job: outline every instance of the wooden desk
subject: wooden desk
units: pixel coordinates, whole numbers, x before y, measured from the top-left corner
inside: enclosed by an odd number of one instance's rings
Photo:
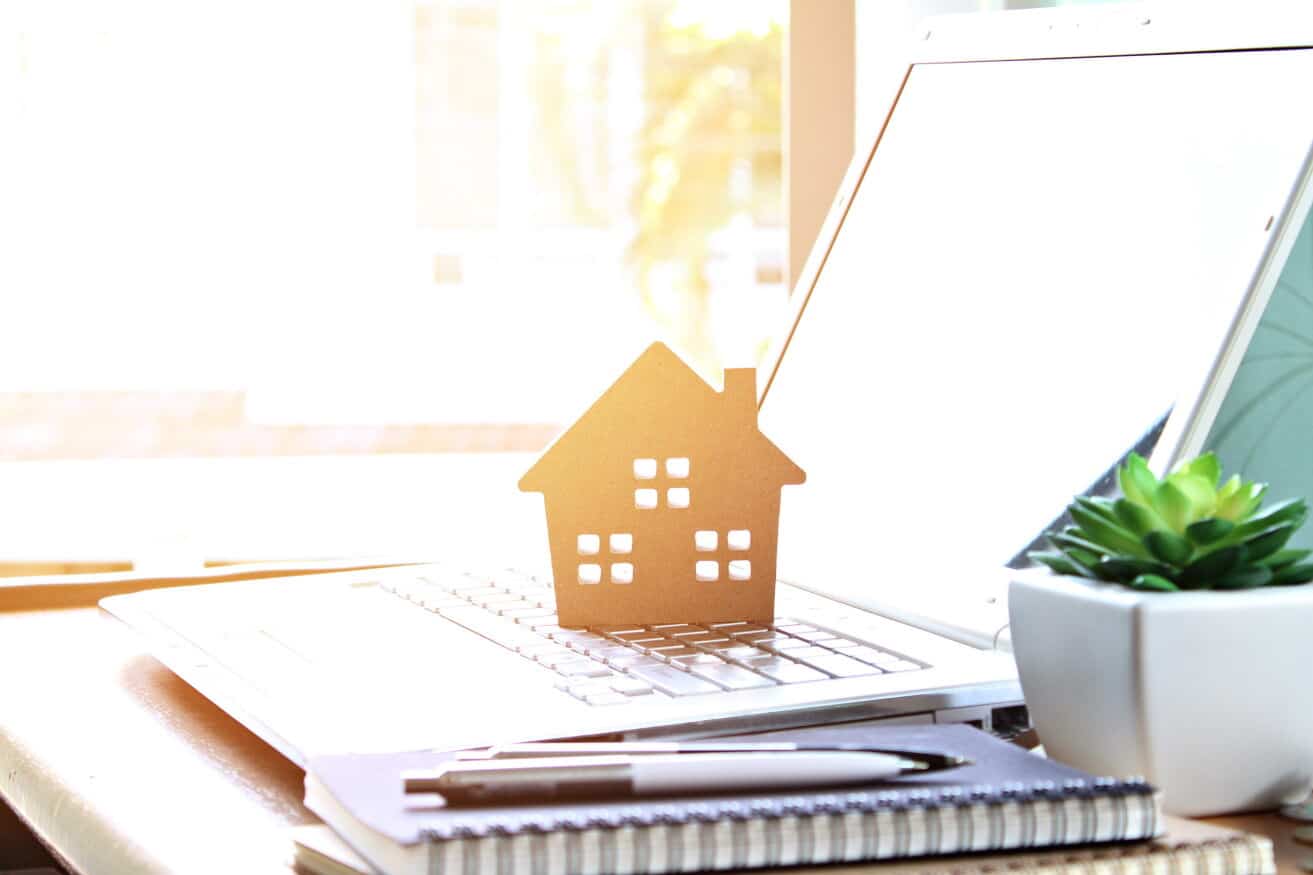
[[[131,631],[92,606],[6,612],[0,591],[0,795],[72,872],[147,875],[154,873],[290,873],[288,828],[316,820],[302,805],[302,772],[151,658]],[[1271,815],[1217,819],[1220,823],[1270,835],[1276,840],[1282,872],[1297,873],[1297,861],[1313,853],[1290,840],[1291,823]]]
[[[0,796],[71,871],[82,873],[289,873],[287,827],[316,820],[301,804],[304,773],[142,651],[130,630],[94,607],[38,612],[0,613]]]

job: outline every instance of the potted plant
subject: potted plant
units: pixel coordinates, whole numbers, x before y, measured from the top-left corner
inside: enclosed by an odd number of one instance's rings
[[[1097,774],[1144,776],[1163,790],[1166,809],[1178,814],[1201,815],[1269,808],[1304,797],[1313,783],[1313,589],[1302,585],[1313,578],[1310,551],[1285,546],[1308,514],[1302,498],[1262,506],[1267,487],[1235,476],[1223,482],[1217,458],[1210,453],[1184,463],[1160,480],[1135,453],[1118,472],[1120,498],[1080,497],[1068,507],[1072,524],[1048,536],[1054,549],[1030,554],[1043,567],[1017,574],[1010,588],[1011,635],[1023,690],[1035,725],[1048,755]]]

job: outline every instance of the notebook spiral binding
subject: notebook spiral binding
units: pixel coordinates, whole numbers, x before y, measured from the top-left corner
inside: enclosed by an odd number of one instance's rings
[[[571,816],[530,816],[499,821],[456,821],[424,834],[431,843],[428,871],[433,875],[479,872],[584,875],[591,873],[665,873],[903,858],[1142,839],[1159,833],[1159,809],[1153,789],[1141,779],[1099,779],[928,790],[836,793],[817,796],[766,797],[586,810]]]

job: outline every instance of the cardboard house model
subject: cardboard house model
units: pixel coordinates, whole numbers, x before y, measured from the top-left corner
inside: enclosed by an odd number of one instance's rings
[[[583,626],[743,620],[773,620],[778,526],[781,486],[805,482],[805,473],[757,429],[755,369],[726,369],[723,392],[716,392],[666,346],[655,342],[540,458],[519,481],[521,491],[544,493],[557,609],[562,626]]]

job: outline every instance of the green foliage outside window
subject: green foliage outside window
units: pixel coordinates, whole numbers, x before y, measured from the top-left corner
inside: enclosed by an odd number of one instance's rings
[[[640,176],[634,195],[633,212],[637,225],[629,256],[646,309],[667,329],[685,354],[704,367],[716,366],[716,351],[708,330],[709,283],[707,275],[714,235],[738,216],[747,216],[754,227],[782,227],[782,66],[784,27],[778,4],[761,3],[755,12],[725,26],[680,15],[678,4],[649,6],[644,49],[648,113],[640,143]]]

